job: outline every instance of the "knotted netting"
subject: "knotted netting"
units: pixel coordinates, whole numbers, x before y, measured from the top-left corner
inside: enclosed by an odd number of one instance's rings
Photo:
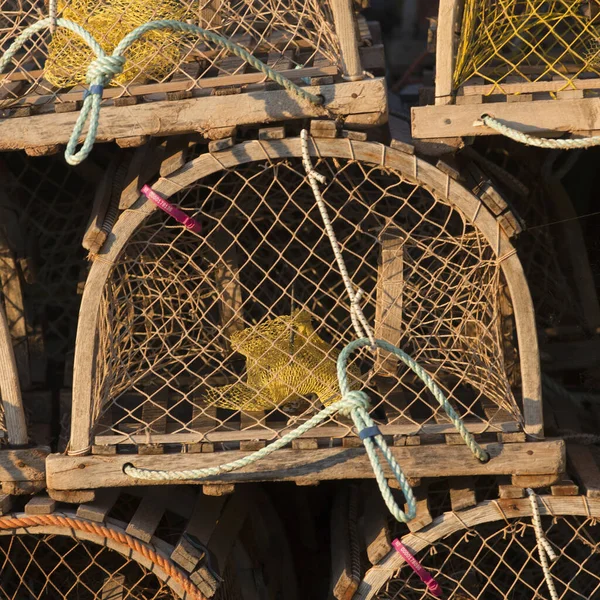
[[[557,89],[574,89],[573,80],[585,77],[597,77],[600,73],[600,49],[598,45],[600,20],[596,3],[577,0],[528,1],[516,0],[465,0],[460,27],[460,42],[457,50],[453,84],[457,88],[476,77],[496,85],[490,93],[504,93],[502,83],[557,81],[565,83]],[[438,51],[451,51],[439,47]]]
[[[200,234],[191,233],[161,211],[152,212],[128,237],[103,286],[97,330],[97,351],[92,396],[94,433],[101,443],[139,442],[167,432],[173,442],[204,438],[218,442],[254,438],[259,425],[263,439],[275,437],[287,427],[288,419],[304,418],[335,396],[335,362],[339,351],[355,337],[343,284],[299,157],[235,166],[199,180],[169,199],[203,226]],[[499,415],[520,423],[520,409],[505,372],[500,301],[503,279],[499,259],[483,234],[457,209],[402,173],[353,160],[322,158],[314,167],[329,178],[323,193],[353,283],[364,291],[363,310],[378,336],[400,346],[433,375],[465,420],[494,430]],[[369,390],[375,416],[398,432],[417,433],[425,424],[446,423],[439,406],[413,374],[389,356],[364,354],[353,363],[351,377]],[[352,429],[340,415],[327,430],[332,437],[345,437]],[[121,229],[118,222],[114,232],[118,241]]]

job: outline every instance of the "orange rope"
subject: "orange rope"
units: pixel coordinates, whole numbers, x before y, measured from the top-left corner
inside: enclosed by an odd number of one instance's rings
[[[159,554],[151,547],[124,532],[120,532],[99,524],[61,515],[39,515],[37,516],[13,517],[0,517],[0,530],[24,528],[47,525],[58,526],[99,535],[118,542],[139,553],[157,565],[171,578],[181,585],[187,594],[195,600],[208,600],[181,570],[176,567],[172,562]]]

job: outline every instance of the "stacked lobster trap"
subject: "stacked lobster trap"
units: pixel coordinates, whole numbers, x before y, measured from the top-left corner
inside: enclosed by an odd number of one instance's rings
[[[515,243],[532,295],[541,350],[542,367],[548,373],[559,376],[566,372],[580,372],[587,379],[586,373],[597,365],[597,349],[600,320],[600,307],[592,269],[581,225],[569,194],[561,181],[578,157],[572,154],[567,157],[536,152],[514,143],[499,140],[497,144],[486,144],[483,153],[473,147],[467,147],[460,153],[466,170],[477,175],[481,182],[493,182],[510,204],[523,229]]]
[[[373,36],[352,0],[334,0],[330,2],[288,0],[262,1],[143,2],[136,0],[102,2],[71,0],[53,2],[60,20],[52,33],[47,4],[39,0],[23,3],[5,0],[0,5],[0,49],[4,53],[24,31],[47,18],[42,26],[5,66],[0,81],[2,149],[37,148],[39,153],[67,142],[87,94],[101,94],[101,116],[96,138],[100,141],[118,140],[124,146],[140,145],[151,136],[200,132],[212,139],[224,137],[235,127],[301,118],[334,115],[358,126],[377,125],[385,121],[386,104],[384,80],[365,77],[365,72],[380,74],[383,67],[383,46],[373,43]],[[140,26],[159,21],[194,26],[209,32],[210,39],[174,26],[147,31],[120,54],[125,62],[95,62],[99,55],[111,56],[125,36]],[[102,73],[109,78],[103,90],[95,88],[94,74]],[[295,92],[282,88],[282,78],[302,87]],[[14,117],[37,116],[29,128]],[[268,66],[277,73],[268,77],[258,63]]]
[[[188,227],[181,226],[144,195],[120,215],[106,241],[95,256],[84,290],[75,350],[72,428],[67,456],[54,455],[48,463],[50,489],[68,490],[144,483],[124,473],[124,465],[169,469],[219,465],[284,436],[340,397],[336,363],[340,352],[355,336],[342,280],[302,162],[300,138],[248,141],[219,152],[202,152],[177,171],[152,184],[152,191],[184,212]],[[410,153],[350,138],[313,138],[308,146],[317,170],[328,179],[322,191],[352,282],[363,291],[363,311],[378,338],[403,348],[433,377],[467,427],[486,447],[492,458],[485,464],[473,457],[449,418],[422,382],[390,353],[356,354],[347,370],[351,388],[368,390],[372,415],[410,477],[440,476],[442,459],[449,474],[482,473],[555,477],[565,469],[562,441],[543,441],[540,373],[531,300],[520,263],[509,239],[507,219],[498,218],[474,195],[448,174]],[[337,415],[243,473],[218,476],[218,481],[280,479],[289,480],[373,477],[350,418]]]
[[[245,490],[229,498],[210,497],[184,488],[176,488],[177,501],[158,490],[141,490],[134,496],[113,490],[92,502],[77,507],[60,505],[46,497],[37,497],[25,504],[24,508],[0,519],[0,590],[4,598],[51,598],[100,600],[133,598],[141,600],[193,599],[200,600],[248,599],[260,594],[271,599],[284,592],[288,598],[297,598],[295,575],[287,540],[281,533],[282,527],[264,490],[248,485]],[[272,555],[276,554],[289,562],[282,568]]]
[[[522,2],[487,0],[441,0],[437,24],[435,105],[413,109],[413,137],[418,138],[432,138],[497,134],[499,129],[483,117],[492,116],[496,121],[522,133],[545,134],[552,132],[592,135],[599,127],[593,111],[598,88],[600,46],[598,42],[599,14],[595,2],[573,2],[569,0]]]

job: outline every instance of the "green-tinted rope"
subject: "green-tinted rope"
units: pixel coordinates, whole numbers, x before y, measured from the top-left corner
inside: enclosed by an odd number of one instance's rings
[[[369,413],[369,398],[363,390],[351,390],[347,374],[347,365],[350,355],[359,348],[372,345],[368,338],[361,338],[350,343],[340,353],[337,363],[337,371],[342,399],[328,406],[292,431],[263,448],[240,459],[221,465],[207,468],[175,471],[159,470],[138,468],[131,464],[124,465],[124,473],[133,478],[144,480],[164,481],[181,480],[187,481],[225,474],[251,465],[289,444],[336,413],[351,416],[359,434],[376,426]],[[400,522],[406,522],[415,517],[416,505],[412,489],[382,434],[378,432],[364,438],[363,442],[382,496],[392,515]],[[487,452],[478,445],[431,376],[413,359],[400,349],[389,343],[382,340],[376,340],[377,346],[396,355],[403,362],[419,377],[438,401],[456,427],[468,446],[479,460],[486,461],[490,458]],[[407,506],[406,513],[401,509],[394,498],[379,457],[376,451],[378,447],[389,466],[404,495]]]
[[[90,33],[78,24],[62,18],[55,20],[50,17],[38,22],[23,30],[15,39],[0,60],[0,72],[1,74],[17,52],[30,37],[56,25],[70,30],[82,38],[89,46],[97,57],[89,66],[86,75],[86,80],[90,87],[90,93],[85,95],[81,111],[76,122],[65,151],[66,161],[72,165],[80,164],[91,152],[96,139],[99,122],[99,115],[103,89],[114,76],[122,72],[126,61],[124,54],[129,47],[149,31],[167,29],[197,35],[200,39],[220,45],[249,64],[285,89],[314,104],[320,105],[324,102],[322,96],[313,94],[298,86],[280,73],[272,69],[240,46],[217,34],[194,25],[174,20],[162,20],[150,22],[138,27],[126,35],[119,43],[111,55],[107,55],[99,44]],[[78,142],[88,121],[89,126],[81,148],[77,151]]]

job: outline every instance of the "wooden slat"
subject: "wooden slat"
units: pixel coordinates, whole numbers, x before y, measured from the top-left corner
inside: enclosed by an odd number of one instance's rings
[[[600,498],[600,467],[597,462],[595,457],[589,447],[581,445],[573,444],[568,443],[567,452],[568,462],[571,466],[575,476],[585,490],[587,496],[591,498]]]
[[[489,135],[499,135],[496,131],[483,125],[480,120],[482,115],[488,114],[519,131],[536,135],[542,135],[557,132],[581,132],[584,136],[600,129],[600,98],[589,98],[577,100],[537,100],[534,105],[527,103],[489,103],[481,105],[458,106],[454,105],[412,107],[412,136],[421,139]]]
[[[458,478],[453,478],[450,482],[450,497],[452,509],[454,511],[459,511],[472,506],[476,505],[475,480],[471,477],[460,477]]]
[[[46,496],[35,496],[25,505],[24,512],[29,515],[46,515],[54,512],[56,505],[55,500]]]
[[[104,176],[95,190],[94,200],[90,217],[84,235],[82,243],[83,248],[89,251],[93,254],[97,254],[106,240],[109,233],[102,228],[113,196],[113,182],[118,163],[113,159],[106,169]]]
[[[364,502],[364,526],[363,526],[367,556],[372,565],[377,564],[392,549],[390,541],[390,534],[388,524],[387,510],[384,503],[378,486],[373,482],[364,482],[363,491],[365,495]]]
[[[426,477],[478,475],[547,474],[560,474],[565,472],[565,446],[562,440],[504,444],[481,444],[492,457],[486,464],[477,460],[466,446],[433,445],[394,447],[390,450],[408,477]],[[124,464],[131,463],[142,468],[173,470],[182,470],[214,466],[247,456],[247,452],[228,451],[208,454],[165,454],[157,456],[126,455],[77,457],[58,455],[50,455],[46,461],[48,486],[53,489],[93,489],[99,486],[126,486],[164,484],[163,481],[142,482],[126,475],[123,471]],[[374,478],[373,470],[363,448],[321,448],[314,451],[297,452],[290,449],[283,449],[248,467],[232,473],[215,476],[213,482],[258,481],[292,481],[309,475],[320,480]],[[384,464],[385,477],[392,477],[391,470]],[[0,481],[3,456],[0,452]],[[189,483],[203,483],[197,480]]]
[[[422,529],[431,523],[433,519],[430,513],[429,508],[427,490],[427,485],[423,484],[413,490],[416,502],[416,516],[406,524],[411,532],[416,532]],[[405,506],[405,510],[407,510],[407,506]]]
[[[125,575],[119,574],[111,574],[106,577],[101,589],[101,600],[124,600],[126,596],[125,579]],[[127,591],[127,595],[129,595],[129,591]]]
[[[526,81],[518,82],[501,82],[492,84],[470,85],[465,85],[461,87],[461,91],[464,96],[476,96],[481,95],[486,96],[494,94],[520,94],[548,92],[574,91],[592,89],[600,89],[600,78],[586,79],[568,79],[561,77],[560,79],[551,81],[542,81],[530,82]]]
[[[150,542],[165,512],[168,500],[164,493],[159,496],[150,495],[143,498],[141,502],[126,528],[126,533],[135,537],[147,543]]]
[[[404,267],[404,252],[405,234],[398,227],[390,226],[381,232],[379,239],[381,247],[378,266],[375,324],[374,336],[378,339],[382,339],[396,346],[400,344],[402,336],[402,295],[404,283],[403,271]],[[379,349],[374,367],[375,373],[396,376],[398,359],[392,354]]]
[[[162,101],[135,105],[123,109],[109,105],[101,110],[97,141],[101,142],[134,135],[172,135],[199,131],[206,132],[215,129],[240,125],[264,124],[298,118],[316,117],[323,115],[323,108],[306,101],[300,100],[288,91],[261,91],[233,96],[203,97],[174,102]],[[364,81],[305,88],[308,92],[324,95],[325,105],[333,114],[347,115],[346,124],[379,124],[384,118],[387,104],[383,79],[369,79]],[[66,144],[78,117],[78,113],[65,113],[32,117],[26,121],[14,119],[0,119],[0,150],[12,150],[55,143]]]
[[[345,486],[337,491],[331,515],[331,546],[332,574],[331,593],[336,600],[351,600],[358,587],[360,580],[360,572],[356,572],[353,563],[352,541],[350,534],[350,517],[349,513],[350,493],[349,487]]]
[[[458,0],[440,0],[438,14],[437,26],[436,55],[435,105],[442,105],[449,104],[452,100],[454,67],[455,55],[455,27],[458,9]]]
[[[159,171],[164,149],[158,146],[156,139],[152,138],[147,142],[137,148],[131,156],[125,177],[122,185],[122,189],[119,201],[119,209],[124,210],[129,208],[136,202],[139,197],[141,188],[147,183],[157,176]]]
[[[149,397],[143,399],[142,410],[142,421],[145,425],[152,441],[152,433],[163,434],[166,432],[169,398],[169,387],[165,384],[161,381],[154,386],[148,386],[144,391]]]
[[[93,502],[79,506],[77,511],[77,515],[79,518],[86,519],[97,522],[104,522],[109,513],[112,509],[119,495],[119,489],[99,489]]]
[[[13,343],[11,344],[15,357],[20,383],[23,389],[30,388],[31,382],[27,336],[27,325],[25,317],[25,311],[23,293],[17,263],[9,242],[9,236],[19,236],[20,228],[15,214],[9,209],[2,206],[3,201],[0,195],[0,304],[3,299],[6,318]]]
[[[0,389],[8,440],[9,444],[16,446],[27,445],[28,437],[24,411],[19,382],[19,377],[12,346],[12,342],[2,303],[0,301]],[[2,467],[0,463],[0,480]]]
[[[335,28],[340,48],[340,56],[343,68],[344,75],[348,80],[362,79],[363,73],[358,47],[358,42],[359,36],[354,14],[354,7],[353,0],[331,0],[330,4],[334,19]]]
[[[268,427],[253,427],[251,431],[218,430],[212,431],[207,435],[208,429],[214,430],[219,422],[216,417],[216,409],[212,407],[201,407],[201,400],[193,400],[199,406],[195,409],[193,420],[189,428],[200,433],[171,433],[168,425],[166,434],[153,434],[152,443],[195,443],[207,440],[213,442],[238,441],[251,439],[272,440],[275,432],[287,428],[287,422],[270,422]],[[416,425],[411,422],[403,423],[398,419],[395,424],[389,425],[382,424],[378,427],[384,435],[401,435],[415,437],[415,432],[418,428],[421,436],[436,436],[455,433],[456,429],[454,425],[448,422],[440,423],[428,423]],[[143,434],[95,435],[94,443],[100,445],[107,445],[139,443],[147,443],[147,436]],[[300,437],[322,438],[331,437],[338,438],[347,436],[348,432],[346,426],[332,425],[318,426]],[[476,434],[485,432],[489,430],[487,423],[480,421],[465,421],[466,430]],[[506,423],[496,423],[497,431],[512,432],[520,431],[520,425],[513,420]],[[173,423],[172,428],[177,429],[177,425]],[[228,422],[227,427],[234,426]]]

